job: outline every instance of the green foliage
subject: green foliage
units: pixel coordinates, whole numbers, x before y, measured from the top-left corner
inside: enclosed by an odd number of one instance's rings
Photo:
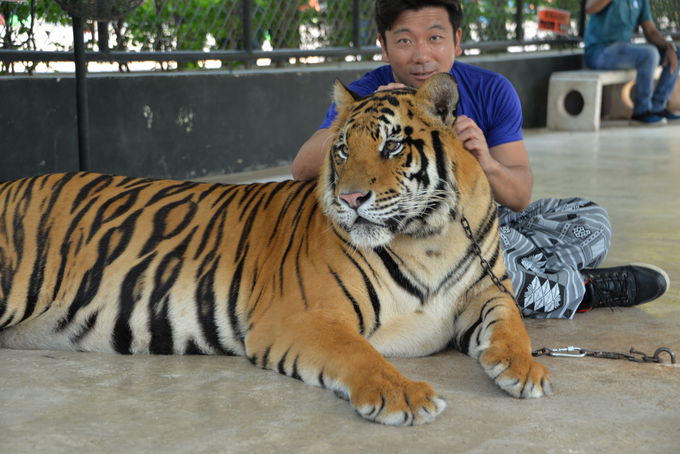
[[[265,0],[256,0],[253,23],[258,25],[255,33],[259,41],[262,41],[265,36],[269,37],[273,48],[298,48],[300,44],[300,36],[299,29],[301,24],[306,23],[311,23],[316,15],[315,9],[307,8],[304,12],[301,10],[307,2],[306,0],[291,0],[278,2],[274,2]]]
[[[125,18],[113,22],[117,49],[162,50],[185,50],[244,49],[243,35],[242,0],[146,0],[143,4],[128,14]],[[284,2],[272,0],[252,0],[251,18],[253,39],[252,45],[257,48],[268,38],[274,48],[297,48],[300,44],[299,26],[318,22],[318,12],[311,8],[303,8],[308,0],[288,0]],[[70,16],[53,0],[33,0],[26,3],[16,3],[0,2],[0,10],[7,24],[3,29],[3,48],[33,48],[28,43],[33,37],[32,25],[36,20],[42,24],[55,24],[70,26]],[[92,48],[93,43],[87,43]]]
[[[10,49],[35,49],[35,43],[33,43],[35,22],[36,18],[49,23],[65,25],[71,22],[69,17],[54,1],[46,0],[33,0],[23,3],[18,3],[0,2],[0,11],[5,21],[5,25],[2,38],[3,48]]]
[[[124,18],[111,23],[117,50],[232,50],[245,48],[242,12],[242,0],[147,0]],[[319,44],[337,47],[354,46],[353,25],[353,0],[325,0],[321,13],[308,6],[308,0],[251,0],[251,46],[257,50],[267,39],[275,49],[297,48],[301,45],[300,26],[304,25],[321,33]],[[30,0],[24,3],[0,2],[0,9],[6,24],[0,28],[3,49],[36,49],[35,36],[36,27],[49,28],[52,24],[70,26],[70,18],[54,0]],[[464,10],[463,41],[502,41],[515,39],[514,25],[518,1],[478,0],[462,0]],[[676,0],[656,0],[651,2],[655,18],[662,31],[678,31],[680,12]],[[577,19],[581,0],[535,0],[523,2],[525,20],[532,20],[539,6],[549,6],[570,11],[573,19]],[[373,20],[373,0],[360,0],[361,45],[373,45],[377,39]],[[65,43],[52,43],[58,48],[70,48],[70,41]],[[86,43],[91,49],[94,45],[94,41]],[[86,27],[94,30],[93,23]]]
[[[655,0],[650,2],[653,17],[655,17],[657,24],[657,26],[664,30],[676,32],[680,32],[680,5],[678,0]]]
[[[329,45],[333,47],[346,47],[354,45],[353,24],[354,13],[352,0],[337,0],[333,1],[328,1],[325,13],[327,28],[326,32]],[[377,38],[377,31],[373,22],[373,1],[364,1],[360,3],[359,11],[360,29],[360,45],[375,45]]]
[[[131,13],[125,20],[125,38],[132,46],[146,50],[210,50],[214,49],[229,50],[245,48],[241,0],[147,0],[143,5]],[[307,1],[301,0],[291,0],[284,2],[265,0],[253,0],[251,13],[252,39],[251,45],[257,49],[266,38],[270,39],[272,46],[276,48],[297,48],[300,43],[299,26],[303,23],[310,23],[317,15],[313,9],[300,10]]]
[[[110,21],[121,17],[127,14],[145,0],[55,0],[58,4],[70,14],[82,18],[87,18],[99,21]]]
[[[462,41],[478,40],[482,41],[493,40],[506,40],[512,38],[511,34],[506,28],[506,24],[513,19],[515,12],[515,7],[514,2],[501,2],[489,0],[463,0],[463,22],[461,26],[463,33]]]

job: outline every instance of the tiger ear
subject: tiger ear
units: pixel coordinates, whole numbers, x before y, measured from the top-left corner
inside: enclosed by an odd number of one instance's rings
[[[336,79],[334,84],[333,97],[338,111],[347,106],[360,99],[361,99],[361,96],[355,93],[348,88],[338,79]]]
[[[458,86],[455,78],[450,73],[439,73],[426,80],[416,93],[416,97],[422,101],[431,115],[440,119],[445,125],[450,126],[454,124],[457,114],[457,109],[459,98]]]

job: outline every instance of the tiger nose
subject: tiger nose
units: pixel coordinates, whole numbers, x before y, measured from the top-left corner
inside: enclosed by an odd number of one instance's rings
[[[345,202],[350,208],[356,209],[370,198],[371,190],[366,193],[357,192],[345,193],[339,194],[339,198]]]

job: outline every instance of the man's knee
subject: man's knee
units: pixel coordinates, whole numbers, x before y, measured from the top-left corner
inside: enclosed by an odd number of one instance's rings
[[[639,52],[638,69],[646,68],[652,71],[660,64],[660,54],[658,49],[656,46],[649,44],[638,44],[640,50]]]
[[[594,261],[598,264],[604,260],[611,245],[612,235],[612,224],[606,209],[594,202],[589,202],[587,207],[582,214],[582,217],[594,232],[598,233],[593,237],[597,239],[591,246]]]
[[[595,220],[594,222],[599,222],[602,226],[611,230],[611,224],[610,219],[608,213],[604,207],[593,201],[584,199],[578,198],[579,204],[581,208],[580,211],[583,217]]]
[[[611,239],[612,229],[611,221],[609,217],[608,212],[600,205],[593,202],[589,202],[592,204],[589,210],[589,217],[601,226],[604,235],[607,239],[607,243],[610,243]]]
[[[561,212],[566,213],[572,224],[578,228],[580,233],[595,234],[602,238],[603,243],[608,248],[611,243],[612,229],[611,221],[605,208],[595,202],[576,197],[568,199],[562,199],[556,209],[557,213]]]

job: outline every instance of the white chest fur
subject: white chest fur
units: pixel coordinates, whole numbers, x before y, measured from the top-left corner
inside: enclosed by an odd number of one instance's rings
[[[446,283],[440,279],[429,286],[430,294],[421,299],[394,285],[389,285],[386,293],[381,296],[381,327],[368,337],[369,342],[383,355],[408,357],[428,355],[441,350],[452,340],[454,331],[454,320],[468,302],[466,292],[477,271],[468,266],[461,275],[453,275]]]

